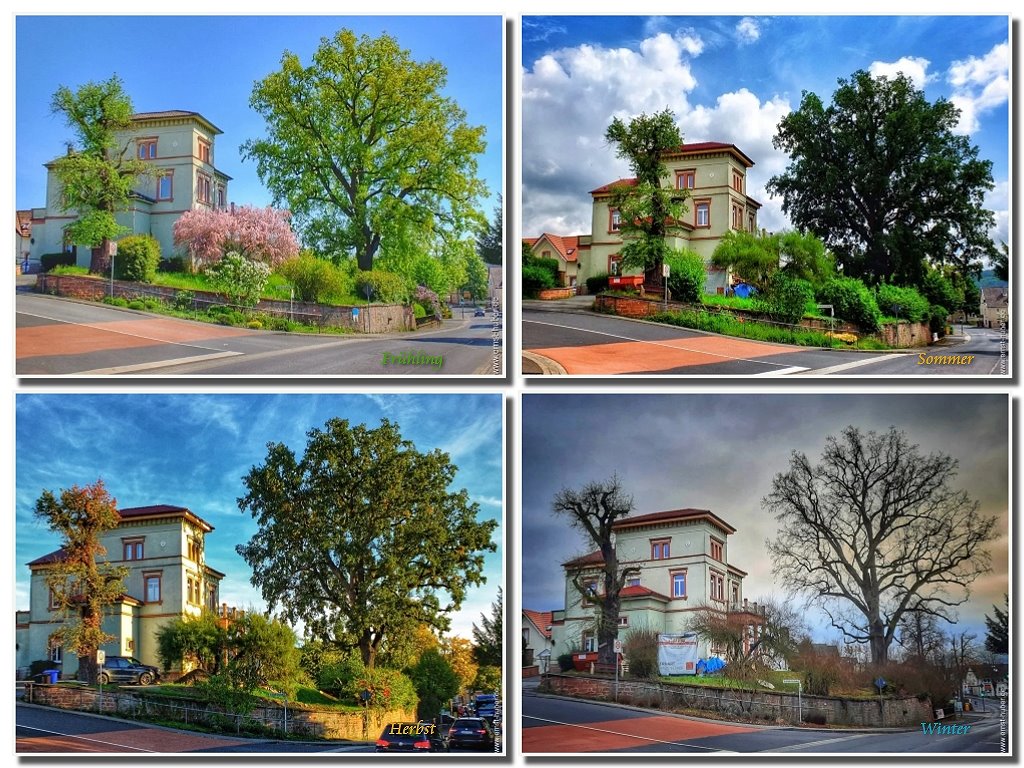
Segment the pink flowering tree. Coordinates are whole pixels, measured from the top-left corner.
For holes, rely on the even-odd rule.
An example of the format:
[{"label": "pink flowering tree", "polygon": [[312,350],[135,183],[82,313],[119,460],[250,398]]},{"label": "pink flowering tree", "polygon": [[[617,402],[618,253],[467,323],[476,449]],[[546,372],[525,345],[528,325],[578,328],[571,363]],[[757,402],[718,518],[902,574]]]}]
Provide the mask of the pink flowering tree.
[{"label": "pink flowering tree", "polygon": [[193,270],[218,263],[227,252],[237,252],[249,260],[261,262],[272,268],[299,254],[299,244],[290,226],[290,212],[270,207],[241,206],[230,209],[195,209],[185,212],[173,226],[174,243],[188,252]]}]

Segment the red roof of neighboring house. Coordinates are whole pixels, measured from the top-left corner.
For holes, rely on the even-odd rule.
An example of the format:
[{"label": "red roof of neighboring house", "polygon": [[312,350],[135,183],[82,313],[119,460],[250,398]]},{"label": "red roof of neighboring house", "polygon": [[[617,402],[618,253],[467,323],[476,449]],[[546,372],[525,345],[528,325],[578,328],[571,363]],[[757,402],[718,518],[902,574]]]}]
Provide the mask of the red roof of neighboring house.
[{"label": "red roof of neighboring house", "polygon": [[544,637],[550,639],[551,637],[552,611],[543,612],[530,610],[524,608],[523,612],[538,629]]},{"label": "red roof of neighboring house", "polygon": [[668,602],[670,598],[662,594],[643,586],[636,585],[624,587],[619,593],[621,598],[633,598],[650,597]]},{"label": "red roof of neighboring house", "polygon": [[540,240],[540,237],[523,237],[522,239],[524,243],[532,247],[536,242]]},{"label": "red roof of neighboring house", "polygon": [[[529,242],[531,248],[535,248],[537,244],[542,240],[547,240],[561,257],[565,262],[576,262],[578,259],[578,252],[581,247],[579,241],[581,235],[561,236],[545,232],[540,236],[536,238],[524,238],[524,241]],[[581,246],[587,248],[590,246]]]}]

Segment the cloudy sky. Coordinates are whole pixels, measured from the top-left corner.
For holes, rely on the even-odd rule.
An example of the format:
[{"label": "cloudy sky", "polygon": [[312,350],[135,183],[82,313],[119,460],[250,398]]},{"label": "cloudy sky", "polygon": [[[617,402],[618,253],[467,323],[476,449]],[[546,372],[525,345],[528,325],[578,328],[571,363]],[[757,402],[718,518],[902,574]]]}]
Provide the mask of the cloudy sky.
[{"label": "cloudy sky", "polygon": [[[417,61],[438,60],[449,70],[445,93],[466,110],[469,125],[485,125],[487,149],[479,164],[479,172],[489,188],[489,196],[480,206],[490,216],[503,185],[503,33],[501,16],[150,16],[101,16],[21,15],[15,24],[16,150],[16,206],[21,210],[45,205],[46,162],[61,154],[72,134],[61,117],[51,115],[50,102],[59,85],[73,87],[119,74],[137,112],[177,109],[199,112],[224,132],[216,140],[215,161],[218,169],[230,175],[229,199],[239,204],[269,205],[272,199],[258,178],[254,161],[243,161],[238,148],[244,141],[265,136],[265,120],[248,105],[254,82],[279,69],[284,50],[294,52],[307,66],[322,37],[331,37],[343,27],[375,38],[387,32]],[[89,40],[112,40],[97,51]]]},{"label": "cloudy sky", "polygon": [[774,231],[788,226],[780,202],[765,193],[766,181],[786,168],[788,157],[771,146],[779,120],[800,105],[802,91],[815,92],[828,104],[839,80],[861,69],[889,77],[902,70],[932,100],[950,98],[962,111],[958,130],[980,148],[980,157],[992,161],[995,188],[985,201],[998,221],[992,237],[1008,242],[1009,28],[1007,16],[965,17],[941,16],[889,17],[800,16],[796,17],[584,17],[525,16],[522,31],[522,236],[535,236],[544,231],[565,235],[590,232],[591,199],[587,191],[631,173],[602,137],[611,120],[672,108],[686,142],[717,141],[735,144],[756,162],[748,177],[749,193],[762,203],[760,225]]},{"label": "cloudy sky", "polygon": [[[730,563],[750,573],[744,583],[744,596],[753,600],[779,593],[763,544],[776,534],[775,518],[761,508],[761,499],[770,492],[773,477],[788,470],[792,450],[802,452],[817,464],[828,435],[838,435],[847,425],[883,433],[895,425],[925,454],[943,452],[959,460],[959,473],[952,485],[979,501],[981,514],[997,517],[1000,536],[990,544],[993,571],[974,582],[970,601],[959,608],[960,626],[984,637],[984,616],[1008,589],[1009,516],[1008,509],[1008,398],[1003,395],[822,395],[809,393],[796,395],[741,394],[737,395],[589,395],[523,395],[522,444],[523,607],[536,610],[564,608],[564,576],[559,564],[594,548],[550,511],[552,499],[559,490],[606,480],[617,472],[625,491],[634,497],[635,515],[688,507],[709,509],[738,530],[729,540]],[[835,641],[840,637],[817,610],[807,612],[808,623],[820,641]]]},{"label": "cloudy sky", "polygon": [[337,416],[375,429],[384,417],[399,425],[403,438],[412,441],[420,452],[442,449],[459,469],[452,490],[464,488],[479,506],[481,518],[500,522],[493,539],[499,550],[486,556],[485,584],[471,589],[461,611],[453,617],[452,633],[470,638],[472,625],[489,612],[502,580],[502,400],[500,395],[287,395],[171,394],[119,395],[21,394],[16,398],[16,608],[29,608],[30,561],[59,547],[59,541],[33,514],[35,501],[45,488],[54,491],[102,479],[120,507],[166,504],[185,506],[216,527],[205,546],[209,564],[227,574],[221,585],[221,600],[233,606],[266,608],[257,590],[249,584],[250,569],[233,547],[248,541],[257,529],[250,515],[240,512],[235,500],[245,492],[241,480],[252,466],[265,462],[267,442],[283,442],[301,456],[307,442],[306,432]]}]

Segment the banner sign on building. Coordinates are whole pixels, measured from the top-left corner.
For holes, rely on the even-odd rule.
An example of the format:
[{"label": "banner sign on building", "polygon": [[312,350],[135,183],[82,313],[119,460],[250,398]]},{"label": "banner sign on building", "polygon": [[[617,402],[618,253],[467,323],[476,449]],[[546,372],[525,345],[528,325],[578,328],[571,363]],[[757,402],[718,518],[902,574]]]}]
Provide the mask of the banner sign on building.
[{"label": "banner sign on building", "polygon": [[696,665],[699,659],[697,636],[694,632],[682,634],[658,634],[658,662],[660,675],[696,675]]}]

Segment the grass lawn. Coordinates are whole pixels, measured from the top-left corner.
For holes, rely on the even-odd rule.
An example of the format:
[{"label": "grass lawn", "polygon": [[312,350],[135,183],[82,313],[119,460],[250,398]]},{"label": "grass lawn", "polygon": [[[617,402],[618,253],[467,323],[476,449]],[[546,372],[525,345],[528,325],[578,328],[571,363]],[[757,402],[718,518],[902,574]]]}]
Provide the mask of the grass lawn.
[{"label": "grass lawn", "polygon": [[[703,676],[667,676],[659,678],[664,682],[676,683],[714,688],[721,688],[762,691],[774,691],[782,693],[797,693],[797,686],[784,684],[783,680],[803,679],[803,673],[791,671],[776,672],[772,671],[760,675],[757,680],[743,681],[733,679],[719,675]],[[765,686],[760,683],[769,683],[771,687]]]}]

